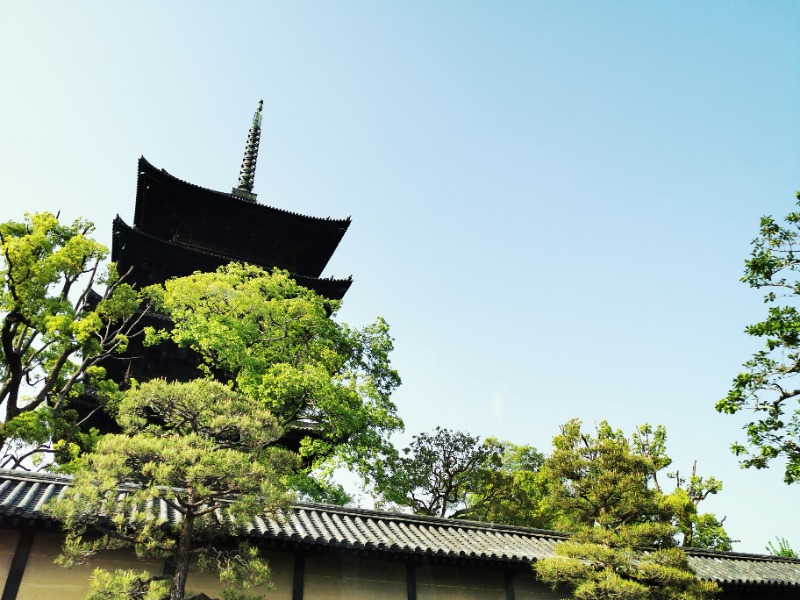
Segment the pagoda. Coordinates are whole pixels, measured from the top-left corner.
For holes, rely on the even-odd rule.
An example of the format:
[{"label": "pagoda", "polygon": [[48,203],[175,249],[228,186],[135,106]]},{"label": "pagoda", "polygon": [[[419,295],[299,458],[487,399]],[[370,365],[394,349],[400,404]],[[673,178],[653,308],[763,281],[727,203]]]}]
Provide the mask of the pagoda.
[{"label": "pagoda", "polygon": [[335,219],[306,216],[258,203],[253,188],[260,138],[263,101],[260,101],[248,133],[238,184],[230,193],[215,191],[188,183],[151,164],[143,157],[139,158],[136,200],[133,226],[128,225],[118,215],[113,223],[112,258],[121,274],[129,272],[127,282],[138,287],[163,282],[172,277],[186,276],[196,271],[210,271],[234,261],[252,264],[270,270],[277,268],[287,270],[298,283],[329,299],[342,299],[353,279],[322,278],[321,274],[350,224],[350,219]]},{"label": "pagoda", "polygon": [[[186,182],[151,164],[143,157],[139,158],[135,211],[132,227],[117,216],[114,221],[111,257],[127,283],[139,288],[197,272],[209,272],[234,261],[258,266],[270,271],[275,268],[284,269],[300,284],[329,299],[340,300],[353,282],[351,277],[344,279],[322,278],[321,274],[350,224],[350,219],[335,219],[306,216],[258,203],[253,188],[260,139],[263,102],[259,102],[249,131],[237,186],[229,193],[211,190]],[[158,377],[184,381],[196,377],[199,356],[168,341],[154,347],[144,347],[140,336],[135,336],[123,356],[111,358],[104,362],[108,375],[121,384],[133,378],[143,381]],[[152,313],[145,316],[142,326],[164,326],[166,317]]]}]

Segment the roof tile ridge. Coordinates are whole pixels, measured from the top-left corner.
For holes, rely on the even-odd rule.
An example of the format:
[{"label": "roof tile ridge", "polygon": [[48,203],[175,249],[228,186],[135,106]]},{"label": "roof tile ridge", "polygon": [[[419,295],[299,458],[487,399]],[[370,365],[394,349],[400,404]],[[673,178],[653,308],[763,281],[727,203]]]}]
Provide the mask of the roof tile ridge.
[{"label": "roof tile ridge", "polygon": [[719,550],[702,548],[680,547],[688,556],[707,557],[719,556],[731,559],[737,558],[762,562],[786,562],[796,564],[800,564],[800,558],[793,558],[774,555],[760,554],[731,550]]},{"label": "roof tile ridge", "polygon": [[0,468],[0,478],[22,481],[33,483],[60,483],[64,485],[69,485],[73,478],[71,475],[50,473],[46,472],[34,472],[21,469],[12,469]]},{"label": "roof tile ridge", "polygon": [[467,529],[477,529],[491,531],[498,531],[527,535],[538,535],[562,539],[570,537],[567,533],[550,530],[497,523],[476,521],[464,519],[455,519],[444,517],[411,514],[398,511],[386,511],[356,507],[351,507],[310,502],[299,502],[294,504],[298,508],[309,508],[331,512],[340,512],[365,517],[377,517],[383,520],[398,520],[428,525],[438,525],[446,527],[461,527]]},{"label": "roof tile ridge", "polygon": [[201,190],[221,196],[247,206],[258,206],[273,210],[285,214],[312,220],[316,221],[345,223],[349,226],[352,221],[351,215],[344,218],[320,217],[307,215],[266,204],[257,203],[237,197],[229,193],[218,191],[195,184],[174,176],[165,169],[156,167],[143,156],[139,159],[150,167],[157,173],[166,176],[176,182]]}]

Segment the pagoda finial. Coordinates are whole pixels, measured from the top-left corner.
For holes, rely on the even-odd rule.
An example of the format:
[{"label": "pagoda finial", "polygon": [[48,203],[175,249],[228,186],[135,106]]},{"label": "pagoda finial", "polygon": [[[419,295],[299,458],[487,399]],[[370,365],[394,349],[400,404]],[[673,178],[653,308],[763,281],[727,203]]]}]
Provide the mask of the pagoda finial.
[{"label": "pagoda finial", "polygon": [[261,122],[262,116],[263,100],[259,100],[257,109],[254,114],[252,124],[249,130],[243,159],[238,181],[238,185],[232,191],[232,195],[252,201],[256,201],[256,194],[252,193],[253,188],[261,131]]}]

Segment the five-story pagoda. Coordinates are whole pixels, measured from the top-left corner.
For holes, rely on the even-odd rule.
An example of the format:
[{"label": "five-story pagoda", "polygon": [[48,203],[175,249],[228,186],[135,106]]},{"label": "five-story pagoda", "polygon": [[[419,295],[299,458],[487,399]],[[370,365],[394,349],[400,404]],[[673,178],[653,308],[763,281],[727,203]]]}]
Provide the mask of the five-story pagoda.
[{"label": "five-story pagoda", "polygon": [[[238,185],[229,193],[211,190],[183,181],[152,165],[143,157],[139,159],[136,199],[133,227],[117,216],[113,223],[112,259],[127,282],[139,288],[198,271],[207,272],[234,261],[256,265],[267,270],[278,268],[287,270],[298,283],[329,299],[342,299],[352,282],[351,276],[345,279],[322,278],[321,274],[350,224],[350,219],[334,219],[305,216],[258,203],[253,188],[260,138],[263,101],[260,101],[249,130]],[[126,355],[106,362],[105,366],[110,376],[121,383],[131,377],[143,381],[157,377],[173,380],[187,380],[196,376],[197,359],[191,353],[168,342],[155,347],[143,347],[138,337],[132,340]],[[144,324],[163,325],[163,317],[151,313]]]}]

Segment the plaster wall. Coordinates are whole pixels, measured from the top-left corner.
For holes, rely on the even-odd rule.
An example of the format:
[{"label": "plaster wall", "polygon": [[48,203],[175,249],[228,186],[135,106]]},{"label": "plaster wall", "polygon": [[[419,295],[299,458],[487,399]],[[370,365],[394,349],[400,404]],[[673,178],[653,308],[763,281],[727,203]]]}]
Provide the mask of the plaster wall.
[{"label": "plaster wall", "polygon": [[19,537],[19,533],[14,530],[0,530],[0,591],[3,590],[8,577],[12,559],[14,554]]},{"label": "plaster wall", "polygon": [[[67,569],[53,563],[61,551],[63,536],[59,533],[37,532],[35,537],[16,599],[21,600],[82,600],[89,593],[89,581],[94,569],[99,568],[111,571],[118,569],[142,570],[154,574],[164,574],[164,560],[138,560],[131,550],[109,551],[99,553],[82,564]],[[269,600],[291,600],[294,562],[293,555],[284,553],[269,553],[268,557],[272,571],[274,589],[270,591],[266,588],[252,588],[252,593],[268,593]],[[4,588],[19,535],[16,530],[0,530],[0,593]],[[219,596],[223,587],[215,574],[192,571],[187,582],[187,590],[202,591],[212,597]]]},{"label": "plaster wall", "polygon": [[536,581],[532,568],[529,572],[518,573],[514,577],[515,600],[536,600],[545,599],[549,600],[560,599],[567,599],[571,597],[567,592],[560,594],[554,593],[550,587]]},{"label": "plaster wall", "polygon": [[416,569],[417,595],[418,600],[506,600],[505,582],[503,573],[499,571],[472,567],[441,565],[422,565]]},{"label": "plaster wall", "polygon": [[39,532],[35,537],[16,600],[78,600],[84,598],[88,592],[88,584],[92,571],[97,568],[111,570],[128,568],[147,571],[151,573],[163,573],[163,561],[145,561],[137,560],[131,551],[110,551],[99,554],[89,559],[84,563],[68,569],[54,564],[54,560],[61,550],[63,536],[57,533]]},{"label": "plaster wall", "polygon": [[304,598],[308,600],[407,600],[406,579],[406,569],[404,563],[368,559],[325,556],[309,556],[305,563]]},{"label": "plaster wall", "polygon": [[[292,596],[293,582],[294,556],[288,553],[270,552],[265,555],[269,562],[272,578],[272,590],[268,587],[259,587],[249,588],[246,592],[254,594],[266,594],[269,600],[291,600]],[[187,591],[202,592],[212,597],[221,597],[224,587],[220,582],[217,574],[197,571],[190,571],[186,586]]]}]

